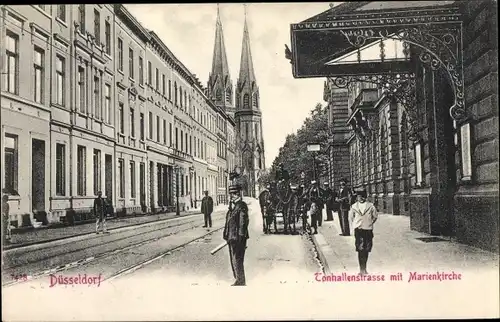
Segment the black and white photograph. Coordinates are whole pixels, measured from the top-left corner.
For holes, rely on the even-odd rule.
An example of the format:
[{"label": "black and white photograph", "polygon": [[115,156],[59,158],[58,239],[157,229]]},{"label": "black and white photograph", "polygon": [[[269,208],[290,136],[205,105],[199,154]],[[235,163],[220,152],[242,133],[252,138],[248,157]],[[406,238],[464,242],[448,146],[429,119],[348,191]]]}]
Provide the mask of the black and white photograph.
[{"label": "black and white photograph", "polygon": [[122,321],[357,320],[500,318],[500,257],[498,89],[498,3],[493,0],[433,1],[261,2],[214,3],[0,4],[0,113],[1,135],[0,184],[2,191],[2,321]]}]

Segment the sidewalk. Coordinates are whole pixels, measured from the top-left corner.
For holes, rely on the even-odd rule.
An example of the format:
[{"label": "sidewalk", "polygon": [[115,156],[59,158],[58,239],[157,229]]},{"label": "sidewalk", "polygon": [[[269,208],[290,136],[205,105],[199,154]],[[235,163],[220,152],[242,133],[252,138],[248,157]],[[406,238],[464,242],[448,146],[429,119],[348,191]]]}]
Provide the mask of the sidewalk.
[{"label": "sidewalk", "polygon": [[[433,238],[429,235],[410,230],[410,218],[405,216],[397,216],[385,214],[380,214],[374,228],[373,248],[368,261],[368,273],[383,273],[417,271],[450,271],[491,270],[499,272],[499,255],[442,238]],[[339,273],[345,271],[351,273],[359,272],[357,254],[355,250],[353,233],[348,237],[340,236],[340,225],[338,221],[338,216],[335,212],[333,222],[324,222],[317,235],[313,235],[313,240],[318,250],[321,259],[325,263],[325,273]]]},{"label": "sidewalk", "polygon": [[[12,233],[11,243],[5,244],[3,249],[5,250],[43,243],[84,235],[95,232],[95,222],[80,224],[72,226],[54,227],[45,227],[19,233]],[[176,212],[170,212],[172,213],[153,214],[137,216],[123,217],[116,217],[107,221],[107,228],[111,231],[120,228],[139,225],[169,219],[176,218]],[[203,220],[200,207],[196,208],[192,208],[187,211],[179,213],[181,217],[200,214],[200,220]],[[222,211],[227,209],[228,205],[219,205],[214,207],[214,212]]]}]

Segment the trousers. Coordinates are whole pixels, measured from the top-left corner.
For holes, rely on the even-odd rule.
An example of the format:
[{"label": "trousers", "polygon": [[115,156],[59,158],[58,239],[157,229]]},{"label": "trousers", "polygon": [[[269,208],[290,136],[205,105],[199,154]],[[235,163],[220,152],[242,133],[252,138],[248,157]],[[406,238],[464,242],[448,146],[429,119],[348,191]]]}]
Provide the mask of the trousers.
[{"label": "trousers", "polygon": [[341,226],[342,235],[346,236],[350,236],[349,216],[349,210],[347,209],[340,209],[338,213],[340,226]]},{"label": "trousers", "polygon": [[96,218],[96,232],[100,231],[99,230],[99,227],[101,227],[103,232],[105,232],[107,231],[106,222],[106,216],[101,216]]},{"label": "trousers", "polygon": [[244,264],[244,259],[246,248],[246,244],[247,242],[246,239],[241,241],[233,241],[228,243],[229,251],[231,266],[235,280],[235,284],[240,285],[245,285],[246,281],[245,279]]},{"label": "trousers", "polygon": [[204,214],[204,219],[205,225],[206,227],[208,222],[208,227],[212,227],[212,222],[211,213],[207,214]]}]

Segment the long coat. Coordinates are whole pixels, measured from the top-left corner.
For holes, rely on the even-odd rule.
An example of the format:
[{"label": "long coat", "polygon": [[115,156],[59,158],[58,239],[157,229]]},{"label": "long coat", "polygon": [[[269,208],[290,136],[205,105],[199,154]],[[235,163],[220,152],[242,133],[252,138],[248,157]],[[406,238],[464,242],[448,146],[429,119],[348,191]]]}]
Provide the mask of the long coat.
[{"label": "long coat", "polygon": [[223,233],[223,238],[228,242],[240,242],[245,240],[249,238],[248,230],[249,220],[248,211],[248,207],[244,201],[240,200],[235,203],[234,207],[227,212],[225,225]]},{"label": "long coat", "polygon": [[210,196],[206,196],[202,198],[201,211],[202,213],[207,215],[212,213],[213,211],[213,200]]},{"label": "long coat", "polygon": [[97,197],[99,198],[95,198],[94,201],[93,209],[95,217],[100,219],[102,220],[106,215],[106,204],[105,199]]},{"label": "long coat", "polygon": [[351,201],[353,196],[352,190],[348,187],[344,187],[343,189],[339,189],[339,191],[337,195],[340,200],[340,209],[343,210],[349,210],[351,205]]}]

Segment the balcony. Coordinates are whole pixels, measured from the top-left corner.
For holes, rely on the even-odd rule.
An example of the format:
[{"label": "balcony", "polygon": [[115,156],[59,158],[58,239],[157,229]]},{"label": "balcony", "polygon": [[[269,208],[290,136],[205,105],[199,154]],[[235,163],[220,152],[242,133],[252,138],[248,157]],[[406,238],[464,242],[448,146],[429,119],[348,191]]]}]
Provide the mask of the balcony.
[{"label": "balcony", "polygon": [[379,93],[378,89],[374,88],[365,88],[360,90],[360,92],[350,107],[351,113],[347,121],[347,123],[358,137],[363,140],[368,136],[372,129],[372,125],[370,120],[375,116],[376,112],[374,108],[379,99]]}]

